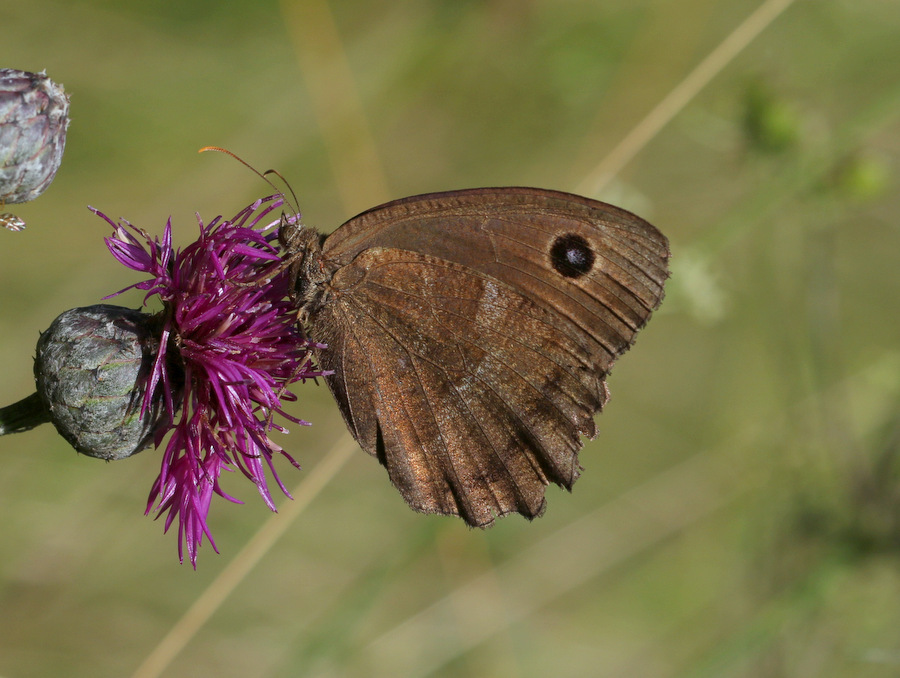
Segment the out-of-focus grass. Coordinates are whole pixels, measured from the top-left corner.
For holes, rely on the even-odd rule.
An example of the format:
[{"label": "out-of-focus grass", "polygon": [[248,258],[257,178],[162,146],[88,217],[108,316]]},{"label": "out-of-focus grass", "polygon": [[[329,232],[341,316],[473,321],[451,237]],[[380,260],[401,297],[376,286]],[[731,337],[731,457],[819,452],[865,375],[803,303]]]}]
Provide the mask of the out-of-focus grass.
[{"label": "out-of-focus grass", "polygon": [[[610,379],[613,399],[600,420],[601,436],[581,454],[586,470],[571,496],[551,488],[547,515],[533,523],[510,517],[485,533],[409,511],[375,462],[358,453],[167,669],[166,676],[825,676],[893,676],[900,672],[900,323],[897,316],[900,129],[900,15],[895,4],[879,0],[798,2],[777,19],[650,142],[600,196],[642,213],[672,238],[674,270],[667,301]],[[261,168],[279,168],[298,192],[306,221],[327,231],[370,204],[373,152],[388,197],[476,185],[521,184],[572,190],[611,148],[759,4],[742,0],[669,2],[503,1],[327,2],[340,50],[316,61],[301,23],[317,2],[0,2],[5,66],[46,71],[72,94],[72,124],[63,167],[45,196],[16,210],[30,225],[23,234],[0,233],[0,402],[12,402],[33,390],[30,361],[37,334],[66,308],[90,304],[136,280],[105,253],[103,223],[85,210],[87,203],[158,233],[171,213],[181,243],[194,237],[193,212],[231,214],[267,188],[227,158],[194,153],[205,144],[226,146]],[[140,514],[159,460],[152,450],[113,465],[77,456],[50,428],[2,439],[0,486],[0,676],[128,676],[268,516],[252,489],[238,479],[226,484],[247,506],[214,505],[211,522],[222,555],[203,547],[197,573],[176,563],[174,537]],[[341,434],[341,420],[324,387],[308,385],[295,411],[316,426],[292,431],[286,445],[308,470]],[[356,86],[322,105],[329,81],[312,82],[344,59]],[[369,148],[345,102],[357,98],[372,141]],[[341,139],[342,186],[328,154]],[[346,192],[347,173],[360,184],[359,196]]]}]

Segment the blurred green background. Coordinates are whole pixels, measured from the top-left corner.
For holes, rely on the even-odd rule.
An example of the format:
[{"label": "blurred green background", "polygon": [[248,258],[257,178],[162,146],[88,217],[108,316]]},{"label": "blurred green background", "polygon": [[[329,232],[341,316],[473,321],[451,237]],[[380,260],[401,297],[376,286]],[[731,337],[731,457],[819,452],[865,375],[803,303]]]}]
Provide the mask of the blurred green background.
[{"label": "blurred green background", "polygon": [[[551,487],[547,515],[532,523],[512,516],[482,534],[457,521],[410,512],[375,461],[358,451],[233,592],[163,670],[165,676],[486,676],[817,677],[900,676],[900,225],[900,40],[900,5],[890,0],[783,0],[756,27],[760,33],[729,62],[713,51],[764,3],[759,0],[387,0],[65,2],[0,0],[3,67],[46,71],[71,94],[71,126],[62,168],[43,197],[13,210],[30,224],[24,233],[0,232],[0,404],[32,393],[31,361],[38,333],[67,308],[89,305],[138,280],[105,251],[106,224],[87,211],[88,204],[159,234],[170,214],[182,245],[196,235],[194,212],[231,215],[268,188],[242,166],[222,155],[195,153],[204,144],[224,145],[262,170],[275,167],[292,183],[307,223],[327,231],[377,202],[416,193],[484,185],[530,185],[580,191],[636,211],[671,237],[674,265],[666,302],[609,380],[613,398],[600,418],[601,434],[580,455],[585,471],[571,495]],[[243,478],[226,477],[226,488],[247,504],[214,503],[210,521],[221,555],[203,545],[197,571],[177,563],[175,536],[141,513],[160,458],[153,450],[111,465],[76,455],[49,426],[0,440],[0,676],[120,677],[134,673],[187,610],[270,516],[253,488]],[[305,471],[280,466],[288,486],[301,482],[343,435],[343,423],[324,386],[308,384],[293,412],[315,423],[284,440]],[[672,119],[640,140],[610,182],[597,179],[637,124],[662,103]],[[711,82],[681,102],[665,98],[711,53]],[[141,296],[131,293],[118,302],[137,307]]]}]

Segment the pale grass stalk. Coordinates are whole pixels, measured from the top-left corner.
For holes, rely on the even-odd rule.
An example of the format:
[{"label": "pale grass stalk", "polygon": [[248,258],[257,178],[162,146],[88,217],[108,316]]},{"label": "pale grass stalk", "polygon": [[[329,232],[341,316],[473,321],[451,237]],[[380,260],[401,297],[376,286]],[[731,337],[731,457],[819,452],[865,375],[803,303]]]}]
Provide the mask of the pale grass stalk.
[{"label": "pale grass stalk", "polygon": [[[468,580],[446,596],[392,627],[361,650],[359,665],[368,667],[373,675],[426,676],[571,591],[732,503],[750,489],[747,478],[735,472],[732,455],[734,441],[730,441],[727,454],[720,450],[700,453],[662,472],[543,539],[506,562]],[[465,624],[459,624],[457,610],[466,610]],[[454,625],[454,633],[445,632],[448,625]],[[490,604],[498,600],[506,601],[502,606]],[[555,563],[549,572],[545,563]]]},{"label": "pale grass stalk", "polygon": [[576,188],[576,192],[593,196],[603,191],[614,177],[717,75],[795,0],[766,0],[749,16],[705,58],[627,134]]},{"label": "pale grass stalk", "polygon": [[320,462],[292,491],[293,501],[288,500],[283,503],[278,513],[270,516],[251,539],[208,586],[169,631],[133,674],[133,678],[154,678],[161,676],[174,659],[192,639],[263,557],[339,471],[357,448],[355,440],[346,432]]},{"label": "pale grass stalk", "polygon": [[305,0],[301,2],[281,1],[281,9],[310,98],[342,202],[350,215],[386,201],[389,196],[386,178],[348,59],[327,0]]},{"label": "pale grass stalk", "polygon": [[[341,40],[326,0],[293,3],[283,0],[282,6],[312,100],[343,202],[351,213],[358,203],[365,207],[386,201],[388,194],[387,183]],[[355,443],[346,432],[336,446],[294,491],[295,502],[288,502],[280,513],[272,516],[176,623],[135,672],[132,678],[155,678],[161,674],[319,492],[333,478],[355,448]],[[768,0],[750,15],[645,117],[575,189],[580,193],[596,194],[745,47],[792,4],[794,0]],[[505,614],[499,621],[490,616],[485,623],[496,633],[507,627],[512,620],[526,615],[565,591],[560,591]],[[419,614],[433,614],[449,601],[458,605],[457,596],[467,597],[497,579],[484,574]],[[394,640],[415,628],[417,615],[381,637],[368,647],[374,655],[384,657],[384,648],[394,647]],[[435,667],[475,643],[471,640],[448,654],[446,650],[430,660]],[[560,536],[554,535],[532,548],[529,553],[545,548]],[[616,508],[608,504],[588,516],[585,520]],[[667,528],[651,539],[661,539],[673,531]],[[583,524],[581,520],[558,534],[565,534]],[[698,518],[711,510],[712,506],[700,511]],[[583,571],[578,581],[585,579]]]}]

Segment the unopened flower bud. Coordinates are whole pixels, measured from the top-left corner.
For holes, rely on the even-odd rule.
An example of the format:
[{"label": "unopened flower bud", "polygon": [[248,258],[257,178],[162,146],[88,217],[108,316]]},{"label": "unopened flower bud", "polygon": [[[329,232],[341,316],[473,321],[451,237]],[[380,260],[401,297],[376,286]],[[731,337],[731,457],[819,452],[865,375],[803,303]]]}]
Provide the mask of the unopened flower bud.
[{"label": "unopened flower bud", "polygon": [[40,336],[35,363],[35,375],[39,397],[58,431],[79,453],[108,460],[125,458],[151,445],[154,430],[167,420],[162,414],[162,404],[158,403],[142,413],[142,405],[158,347],[158,339],[154,333],[155,318],[136,310],[110,305],[96,305],[67,311],[54,320],[49,329]]},{"label": "unopened flower bud", "polygon": [[[68,124],[69,100],[62,87],[49,79],[45,73],[32,73],[11,69],[0,69],[0,205],[31,201],[43,192],[53,180],[62,160]],[[0,214],[0,223],[11,230],[21,230],[25,223],[14,214]]]}]

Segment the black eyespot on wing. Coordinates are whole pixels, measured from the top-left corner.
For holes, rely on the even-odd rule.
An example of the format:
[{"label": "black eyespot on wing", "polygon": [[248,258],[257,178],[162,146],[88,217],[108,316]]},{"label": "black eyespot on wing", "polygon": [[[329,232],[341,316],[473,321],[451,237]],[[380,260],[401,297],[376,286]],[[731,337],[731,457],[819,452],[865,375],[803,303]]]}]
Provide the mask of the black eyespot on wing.
[{"label": "black eyespot on wing", "polygon": [[595,261],[595,256],[588,242],[578,234],[567,234],[556,238],[550,250],[551,263],[555,271],[568,278],[577,278],[586,275],[592,268]]}]

